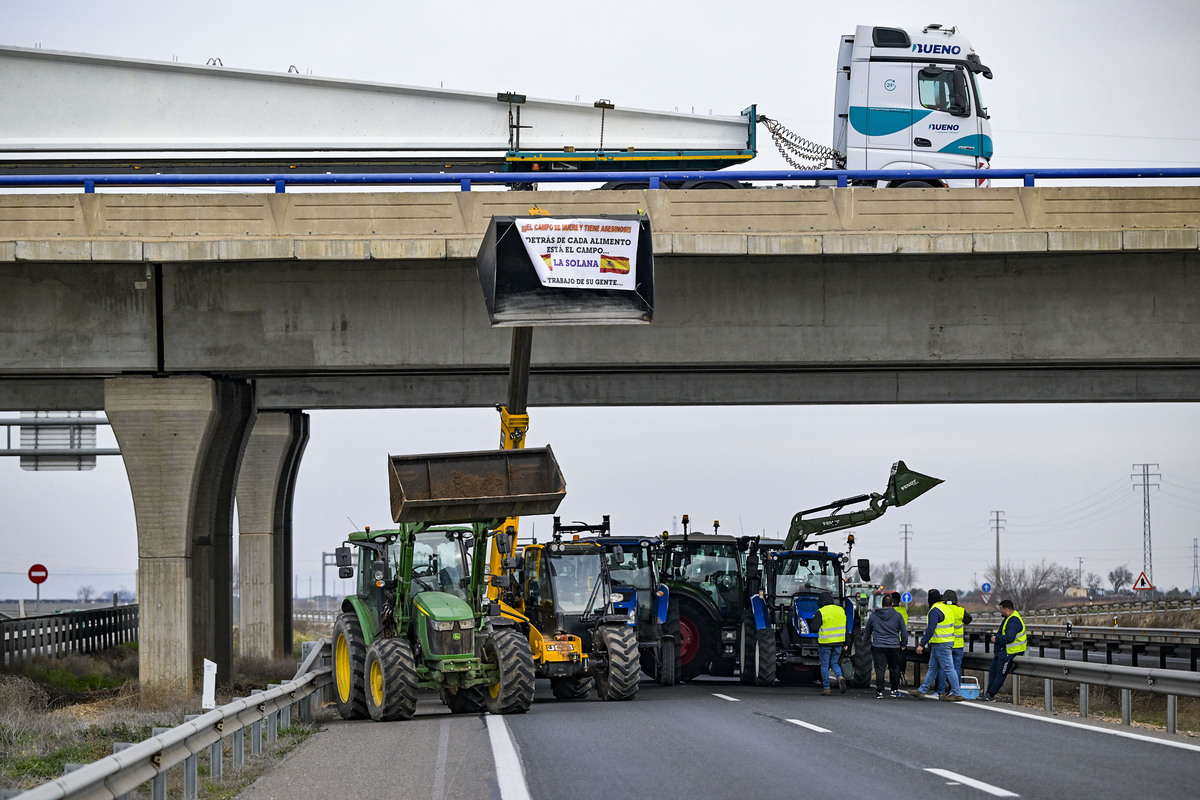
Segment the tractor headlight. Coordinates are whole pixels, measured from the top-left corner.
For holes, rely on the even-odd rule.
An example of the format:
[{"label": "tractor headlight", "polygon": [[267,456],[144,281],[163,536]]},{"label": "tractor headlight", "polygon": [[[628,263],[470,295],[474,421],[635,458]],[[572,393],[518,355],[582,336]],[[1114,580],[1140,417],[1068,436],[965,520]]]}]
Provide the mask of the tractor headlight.
[{"label": "tractor headlight", "polygon": [[474,621],[471,619],[465,619],[458,622],[458,627],[463,630],[468,630],[474,628]]},{"label": "tractor headlight", "polygon": [[624,598],[623,594],[616,592],[611,593],[609,598],[610,602],[616,603],[621,602]]},{"label": "tractor headlight", "polygon": [[436,631],[443,632],[452,630],[454,626],[454,621],[448,621],[430,620],[429,623],[432,629]]}]

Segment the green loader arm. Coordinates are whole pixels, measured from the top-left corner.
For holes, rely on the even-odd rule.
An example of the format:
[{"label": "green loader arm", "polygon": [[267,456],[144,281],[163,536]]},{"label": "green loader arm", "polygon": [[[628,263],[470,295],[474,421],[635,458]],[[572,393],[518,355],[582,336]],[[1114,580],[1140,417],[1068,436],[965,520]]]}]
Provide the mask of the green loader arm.
[{"label": "green loader arm", "polygon": [[[798,512],[793,518],[784,546],[785,551],[805,546],[809,537],[822,535],[831,532],[864,525],[883,515],[889,507],[904,505],[944,481],[908,469],[902,460],[893,464],[887,488],[883,494],[871,493],[836,501],[827,505]],[[868,508],[854,512],[836,513],[846,506],[867,501]],[[828,516],[811,519],[803,519],[804,515],[827,510],[835,511]]]}]

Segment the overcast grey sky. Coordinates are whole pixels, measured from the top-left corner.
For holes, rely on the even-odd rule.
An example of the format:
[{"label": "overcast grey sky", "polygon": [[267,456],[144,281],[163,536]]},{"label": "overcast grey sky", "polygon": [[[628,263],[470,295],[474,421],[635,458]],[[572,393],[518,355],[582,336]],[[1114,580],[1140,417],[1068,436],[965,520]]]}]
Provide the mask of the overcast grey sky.
[{"label": "overcast grey sky", "polygon": [[[201,4],[0,0],[0,44],[202,64],[215,57],[228,67],[284,71],[291,65],[316,75],[488,92],[510,90],[541,98],[590,101],[604,97],[627,107],[735,115],[751,103],[810,139],[829,141],[838,37],[860,24],[915,26],[934,22],[959,26],[996,76],[983,87],[996,141],[993,167],[1199,166],[1200,105],[1192,80],[1200,71],[1200,2],[1016,2],[945,5],[925,2],[610,2],[605,4],[453,2],[421,5],[390,2],[209,2]],[[723,533],[782,533],[795,511],[861,492],[882,491],[893,460],[947,481],[926,496],[858,531],[856,554],[879,562],[902,558],[901,527],[910,524],[909,557],[924,586],[971,588],[995,558],[991,512],[1004,511],[1003,561],[1053,561],[1103,575],[1121,563],[1142,570],[1143,499],[1130,477],[1133,463],[1157,463],[1162,477],[1152,499],[1154,574],[1160,587],[1191,587],[1193,540],[1200,532],[1200,407],[1195,404],[708,408],[533,409],[529,445],[552,444],[569,483],[563,519],[595,520],[607,512],[621,532],[657,533],[687,512],[699,529],[720,518]],[[321,591],[320,553],[332,551],[352,525],[387,526],[386,454],[491,448],[498,440],[498,415],[491,409],[315,413],[295,498],[295,566],[300,596]],[[108,458],[92,473],[27,473],[12,459],[0,459],[0,598],[34,596],[24,571],[35,561],[50,567],[43,597],[73,597],[81,584],[104,590],[135,586],[136,544],[131,496],[120,459]],[[785,167],[764,136],[754,168]],[[539,534],[549,533],[548,517],[531,523]]]}]

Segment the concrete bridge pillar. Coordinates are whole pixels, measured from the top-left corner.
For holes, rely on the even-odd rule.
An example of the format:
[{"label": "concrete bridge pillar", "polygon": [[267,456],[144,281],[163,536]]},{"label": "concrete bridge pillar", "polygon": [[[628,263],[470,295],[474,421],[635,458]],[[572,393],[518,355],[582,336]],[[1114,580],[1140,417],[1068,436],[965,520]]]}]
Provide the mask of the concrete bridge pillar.
[{"label": "concrete bridge pillar", "polygon": [[217,663],[219,676],[229,677],[232,667],[232,516],[238,466],[254,414],[254,386],[242,381],[218,381],[203,376],[159,377],[130,376],[105,380],[105,409],[122,452],[131,488],[138,531],[140,628],[139,663],[142,685],[174,685],[190,693],[204,657]]},{"label": "concrete bridge pillar", "polygon": [[308,415],[298,412],[264,412],[258,414],[243,458],[237,489],[239,532],[239,584],[240,588],[239,655],[279,659],[292,651],[292,505],[296,475],[308,437]]}]

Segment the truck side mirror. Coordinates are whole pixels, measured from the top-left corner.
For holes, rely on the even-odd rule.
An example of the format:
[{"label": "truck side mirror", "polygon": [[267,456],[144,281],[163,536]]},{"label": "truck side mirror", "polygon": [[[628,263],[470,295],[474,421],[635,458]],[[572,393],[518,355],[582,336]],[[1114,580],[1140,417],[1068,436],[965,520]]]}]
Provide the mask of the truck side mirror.
[{"label": "truck side mirror", "polygon": [[863,582],[870,582],[870,564],[869,559],[864,558],[857,561],[857,568]]},{"label": "truck side mirror", "polygon": [[351,566],[341,566],[338,571],[339,579],[348,579],[354,577],[354,568]]},{"label": "truck side mirror", "polygon": [[336,547],[334,552],[335,556],[335,563],[339,568],[352,566],[352,557],[350,547],[346,546]]},{"label": "truck side mirror", "polygon": [[614,545],[612,552],[613,561],[617,564],[623,564],[624,560],[624,553],[623,548],[619,545]]},{"label": "truck side mirror", "polygon": [[952,116],[965,117],[970,116],[970,106],[965,72],[960,68],[956,68],[953,75],[953,89],[949,111]]}]

